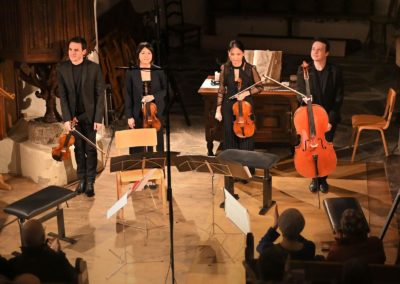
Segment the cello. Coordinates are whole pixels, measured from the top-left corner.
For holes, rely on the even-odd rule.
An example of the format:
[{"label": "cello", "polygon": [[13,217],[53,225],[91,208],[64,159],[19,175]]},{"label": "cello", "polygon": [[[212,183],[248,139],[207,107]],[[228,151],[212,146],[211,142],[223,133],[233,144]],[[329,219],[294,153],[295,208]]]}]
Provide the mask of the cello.
[{"label": "cello", "polygon": [[337,159],[335,151],[331,142],[326,141],[325,136],[325,132],[328,132],[329,119],[325,109],[321,106],[316,104],[312,104],[312,96],[310,90],[308,67],[307,63],[303,62],[302,67],[303,69],[306,88],[307,105],[299,107],[294,114],[293,120],[297,135],[300,135],[300,142],[295,148],[294,164],[298,173],[304,177],[310,178],[323,177],[328,175],[336,169]]}]

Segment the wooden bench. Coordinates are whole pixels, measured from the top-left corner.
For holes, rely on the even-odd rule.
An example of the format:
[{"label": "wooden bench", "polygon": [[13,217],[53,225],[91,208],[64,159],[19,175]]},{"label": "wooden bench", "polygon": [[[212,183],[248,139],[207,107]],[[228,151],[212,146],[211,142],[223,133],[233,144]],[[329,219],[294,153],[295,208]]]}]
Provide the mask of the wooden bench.
[{"label": "wooden bench", "polygon": [[75,192],[71,190],[57,186],[50,186],[23,198],[9,205],[3,209],[5,213],[16,216],[19,224],[21,237],[21,243],[22,241],[22,228],[25,221],[33,218],[40,214],[54,208],[54,210],[39,218],[39,222],[44,222],[49,219],[56,216],[57,218],[58,234],[52,233],[47,234],[49,235],[74,244],[76,240],[66,237],[65,232],[63,209],[61,206],[62,203],[66,202],[76,196]]}]

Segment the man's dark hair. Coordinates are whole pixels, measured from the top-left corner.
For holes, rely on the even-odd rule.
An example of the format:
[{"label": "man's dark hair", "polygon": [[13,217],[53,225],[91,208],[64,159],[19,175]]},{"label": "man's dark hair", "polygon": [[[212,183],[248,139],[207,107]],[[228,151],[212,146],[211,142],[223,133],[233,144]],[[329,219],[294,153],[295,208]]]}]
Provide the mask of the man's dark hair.
[{"label": "man's dark hair", "polygon": [[325,38],[315,38],[312,43],[313,45],[316,42],[320,42],[324,44],[325,44],[325,51],[328,52],[330,51],[330,45],[329,41]]},{"label": "man's dark hair", "polygon": [[71,42],[78,43],[80,43],[82,46],[82,50],[88,49],[87,48],[87,44],[86,40],[83,37],[78,36],[71,38],[68,42],[68,48]]}]

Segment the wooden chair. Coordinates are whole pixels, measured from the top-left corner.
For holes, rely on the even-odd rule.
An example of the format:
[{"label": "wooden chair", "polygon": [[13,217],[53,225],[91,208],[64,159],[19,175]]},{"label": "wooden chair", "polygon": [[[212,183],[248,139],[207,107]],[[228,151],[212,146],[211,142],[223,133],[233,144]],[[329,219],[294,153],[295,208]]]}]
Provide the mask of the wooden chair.
[{"label": "wooden chair", "polygon": [[385,153],[386,156],[388,156],[387,143],[385,138],[384,131],[389,127],[393,112],[395,104],[396,98],[396,93],[391,87],[388,92],[385,110],[383,116],[371,115],[365,114],[352,116],[352,123],[353,131],[351,141],[353,141],[355,133],[357,133],[356,138],[354,143],[354,147],[351,160],[353,163],[359,142],[359,137],[362,130],[375,130],[380,132]]},{"label": "wooden chair", "polygon": [[168,34],[173,33],[179,36],[181,46],[184,48],[185,44],[185,39],[194,39],[196,46],[200,46],[201,27],[198,25],[185,22],[183,13],[182,0],[164,0],[165,13],[166,25]]},{"label": "wooden chair", "polygon": [[[115,132],[115,142],[116,148],[120,150],[125,149],[131,147],[153,147],[153,151],[155,151],[157,144],[157,133],[155,128],[144,128],[142,129],[133,129],[118,131]],[[119,199],[122,195],[122,189],[123,185],[132,182],[138,181],[142,179],[144,175],[148,174],[149,169],[137,169],[133,170],[122,171],[118,172],[116,177],[117,185],[117,198]],[[165,213],[166,203],[166,194],[164,184],[164,169],[157,169],[150,180],[156,180],[159,187],[159,197],[162,201],[164,214]],[[118,217],[123,220],[123,208],[119,212]]]}]

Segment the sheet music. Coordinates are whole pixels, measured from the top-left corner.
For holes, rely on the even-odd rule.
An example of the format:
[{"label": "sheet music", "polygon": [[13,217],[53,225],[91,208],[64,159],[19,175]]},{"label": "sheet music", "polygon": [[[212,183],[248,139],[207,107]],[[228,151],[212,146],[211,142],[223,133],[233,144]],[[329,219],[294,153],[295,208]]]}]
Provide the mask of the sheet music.
[{"label": "sheet music", "polygon": [[150,179],[153,175],[156,170],[157,169],[151,169],[141,180],[136,182],[132,185],[131,189],[126,192],[118,201],[113,204],[113,206],[108,209],[106,215],[108,220],[111,216],[112,216],[127,204],[127,200],[129,195],[134,191],[142,191],[145,186]]},{"label": "sheet music", "polygon": [[112,207],[107,210],[107,219],[108,219],[112,216],[127,204],[127,200],[129,191],[128,191],[115,203],[114,203]]},{"label": "sheet music", "polygon": [[227,218],[229,218],[245,235],[250,232],[251,232],[250,223],[250,218],[248,212],[248,210],[242,205],[225,189],[224,188],[225,202],[225,211]]}]

